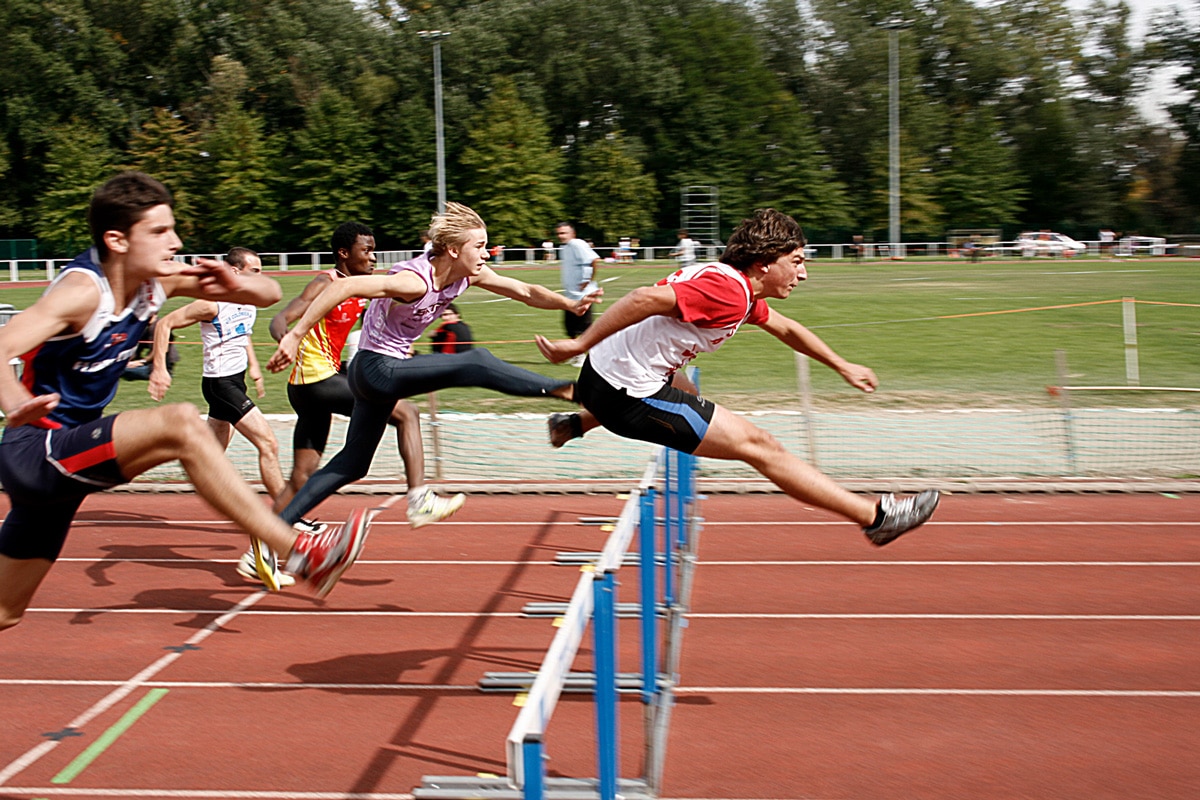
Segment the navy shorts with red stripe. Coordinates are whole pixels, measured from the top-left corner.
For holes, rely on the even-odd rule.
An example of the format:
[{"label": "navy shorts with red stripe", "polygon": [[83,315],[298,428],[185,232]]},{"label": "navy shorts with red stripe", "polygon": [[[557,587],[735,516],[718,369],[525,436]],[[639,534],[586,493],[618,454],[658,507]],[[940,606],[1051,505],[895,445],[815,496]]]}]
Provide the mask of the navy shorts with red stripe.
[{"label": "navy shorts with red stripe", "polygon": [[74,427],[49,429],[28,425],[6,430],[0,442],[0,481],[9,497],[11,508],[0,528],[0,553],[15,559],[45,558],[53,561],[58,557],[75,514],[86,495],[127,482],[118,467],[112,437],[115,415]]}]

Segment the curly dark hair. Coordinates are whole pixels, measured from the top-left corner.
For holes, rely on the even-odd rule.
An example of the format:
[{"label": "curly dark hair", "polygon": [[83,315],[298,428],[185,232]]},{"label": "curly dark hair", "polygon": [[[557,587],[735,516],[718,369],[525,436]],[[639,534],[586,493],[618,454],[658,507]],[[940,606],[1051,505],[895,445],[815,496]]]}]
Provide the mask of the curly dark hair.
[{"label": "curly dark hair", "polygon": [[757,264],[768,263],[783,255],[805,246],[807,242],[801,227],[793,218],[772,208],[757,209],[753,217],[743,220],[731,235],[720,260],[744,273]]},{"label": "curly dark hair", "polygon": [[339,249],[351,250],[359,236],[374,236],[372,229],[361,223],[352,221],[340,224],[331,236],[331,252],[336,259]]}]

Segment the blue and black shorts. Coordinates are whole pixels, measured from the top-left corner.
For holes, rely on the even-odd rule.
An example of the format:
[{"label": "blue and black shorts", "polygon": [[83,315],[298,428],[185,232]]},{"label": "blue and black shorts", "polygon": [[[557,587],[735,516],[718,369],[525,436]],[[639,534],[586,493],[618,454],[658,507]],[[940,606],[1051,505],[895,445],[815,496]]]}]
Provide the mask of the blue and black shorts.
[{"label": "blue and black shorts", "polygon": [[58,557],[75,514],[86,495],[127,482],[118,466],[112,438],[114,415],[70,428],[47,429],[26,425],[6,430],[0,444],[0,480],[11,501],[11,508],[0,528],[0,553],[14,559],[44,558],[53,561]]},{"label": "blue and black shorts", "polygon": [[683,452],[694,453],[706,434],[716,408],[714,403],[668,384],[649,397],[630,397],[625,389],[613,387],[593,369],[589,358],[581,369],[575,391],[575,399],[591,412],[603,426],[613,433],[628,438],[660,444]]}]

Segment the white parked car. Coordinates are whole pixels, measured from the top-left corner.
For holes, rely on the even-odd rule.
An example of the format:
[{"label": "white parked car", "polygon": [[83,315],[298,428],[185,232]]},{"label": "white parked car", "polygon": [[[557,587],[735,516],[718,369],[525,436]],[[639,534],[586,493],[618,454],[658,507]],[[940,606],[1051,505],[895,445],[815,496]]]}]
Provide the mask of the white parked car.
[{"label": "white parked car", "polygon": [[1088,250],[1086,244],[1059,233],[1044,231],[1040,232],[1026,232],[1019,235],[1018,241],[1026,243],[1035,256],[1070,257],[1085,254]]}]

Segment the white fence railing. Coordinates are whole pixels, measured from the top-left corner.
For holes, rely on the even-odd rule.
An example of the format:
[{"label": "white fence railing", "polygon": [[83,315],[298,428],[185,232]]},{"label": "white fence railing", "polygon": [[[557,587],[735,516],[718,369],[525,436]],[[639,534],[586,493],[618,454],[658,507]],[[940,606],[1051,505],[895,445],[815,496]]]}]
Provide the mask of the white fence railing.
[{"label": "white fence railing", "polygon": [[[968,255],[947,242],[909,242],[894,245],[886,243],[864,243],[857,257],[866,260],[888,260],[906,258],[960,258],[965,261],[970,260]],[[73,259],[39,259],[0,260],[0,281],[49,281]],[[329,252],[290,252],[260,253],[265,270],[306,272],[332,268],[333,260]],[[671,260],[672,245],[634,248],[606,247],[593,248],[608,261],[633,264]],[[512,247],[503,249],[492,261],[493,265],[514,267],[557,264],[556,252],[539,247]],[[1200,257],[1200,245],[1155,244],[1147,247],[1116,247],[1113,254],[1121,256],[1161,256]],[[809,244],[805,251],[809,259],[844,260],[855,258],[854,245],[847,243]],[[378,262],[381,267],[416,257],[420,250],[377,251]],[[724,246],[701,246],[696,255],[700,260],[716,260]],[[1102,255],[1099,241],[1085,241],[1087,252],[1082,256],[1095,257]],[[220,254],[197,253],[177,256],[177,260],[190,261],[197,257],[219,258]]]}]

